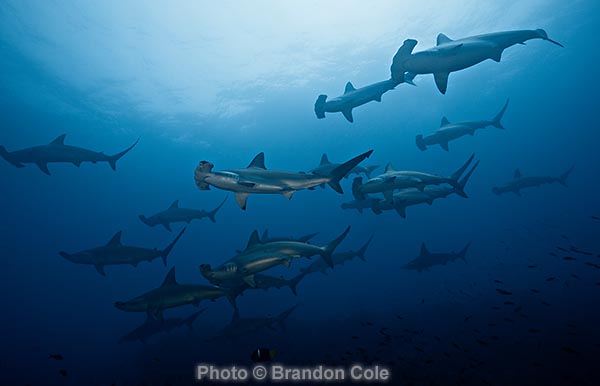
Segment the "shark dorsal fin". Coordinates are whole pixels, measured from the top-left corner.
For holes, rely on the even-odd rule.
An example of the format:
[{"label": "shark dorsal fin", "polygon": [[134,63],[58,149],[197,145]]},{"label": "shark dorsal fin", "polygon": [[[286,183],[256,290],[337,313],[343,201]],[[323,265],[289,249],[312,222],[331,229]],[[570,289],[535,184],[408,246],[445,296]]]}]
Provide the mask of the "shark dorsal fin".
[{"label": "shark dorsal fin", "polygon": [[269,228],[265,229],[262,235],[261,241],[263,242],[269,238],[269,233],[268,229]]},{"label": "shark dorsal fin", "polygon": [[330,164],[330,160],[329,162],[328,157],[326,153],[324,153],[321,158],[320,165],[325,165]]},{"label": "shark dorsal fin", "polygon": [[437,40],[436,45],[444,44],[445,43],[452,42],[453,40],[449,38],[449,37],[442,33],[439,33],[437,37]]},{"label": "shark dorsal fin", "polygon": [[266,169],[265,165],[264,156],[264,152],[260,152],[262,153],[257,154],[248,166],[248,168],[255,168]]},{"label": "shark dorsal fin", "polygon": [[421,256],[426,256],[430,254],[424,242],[423,242],[421,246],[420,255]]},{"label": "shark dorsal fin", "polygon": [[121,239],[122,231],[118,231],[109,241],[106,245],[121,245]]},{"label": "shark dorsal fin", "polygon": [[442,127],[450,124],[449,120],[444,116],[441,121],[440,127]]},{"label": "shark dorsal fin", "polygon": [[345,85],[345,90],[344,94],[351,92],[356,90],[352,83],[351,82],[347,82],[346,87]]},{"label": "shark dorsal fin", "polygon": [[247,244],[246,249],[248,249],[258,244],[260,244],[260,239],[257,230],[254,230],[250,236],[250,237]]},{"label": "shark dorsal fin", "polygon": [[232,324],[239,321],[240,320],[239,309],[240,308],[235,307],[231,322]]},{"label": "shark dorsal fin", "polygon": [[175,271],[175,267],[172,267],[168,273],[167,274],[162,284],[161,283],[161,287],[172,285],[176,285],[178,284],[176,280]]},{"label": "shark dorsal fin", "polygon": [[519,169],[516,169],[514,173],[514,179],[522,178],[521,177],[522,175]]},{"label": "shark dorsal fin", "polygon": [[63,134],[59,136],[49,143],[52,145],[64,145],[64,142],[66,135],[67,134]]},{"label": "shark dorsal fin", "polygon": [[391,163],[386,164],[385,173],[392,172],[396,171],[395,170],[395,169]]},{"label": "shark dorsal fin", "polygon": [[171,209],[172,208],[179,208],[179,200],[175,200],[170,206],[169,208]]}]

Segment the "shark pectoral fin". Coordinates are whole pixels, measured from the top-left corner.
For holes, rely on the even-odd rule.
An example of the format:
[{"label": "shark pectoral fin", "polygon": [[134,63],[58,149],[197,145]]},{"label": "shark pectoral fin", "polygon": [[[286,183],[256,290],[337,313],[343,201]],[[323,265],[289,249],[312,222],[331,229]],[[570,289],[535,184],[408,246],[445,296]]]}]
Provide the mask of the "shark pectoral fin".
[{"label": "shark pectoral fin", "polygon": [[106,276],[106,274],[104,270],[104,266],[102,265],[95,265],[95,267],[98,273],[102,275],[102,276]]},{"label": "shark pectoral fin", "polygon": [[[287,267],[290,267],[291,265],[291,263],[292,259],[290,258],[286,260],[285,260],[282,264]],[[310,257],[308,257],[309,259],[310,261]]]},{"label": "shark pectoral fin", "polygon": [[472,136],[474,135],[476,130],[473,128],[474,129],[470,129],[468,133],[468,134]]},{"label": "shark pectoral fin", "polygon": [[393,190],[387,190],[383,192],[383,195],[386,201],[388,202],[392,202],[393,200]]},{"label": "shark pectoral fin", "polygon": [[82,162],[83,161],[73,161],[73,163],[76,167],[80,167]]},{"label": "shark pectoral fin", "polygon": [[250,287],[255,288],[256,286],[254,275],[250,275],[243,277],[243,281],[250,286]]},{"label": "shark pectoral fin", "polygon": [[242,210],[246,210],[247,198],[248,200],[249,193],[235,192],[237,193],[234,193],[235,198],[238,205]]},{"label": "shark pectoral fin", "polygon": [[375,96],[374,100],[378,102],[381,102],[381,99],[383,94],[378,94],[380,95]]},{"label": "shark pectoral fin", "polygon": [[446,93],[447,85],[449,74],[450,73],[434,73],[434,78],[436,85],[441,93],[444,94]]},{"label": "shark pectoral fin", "polygon": [[449,151],[448,142],[444,142],[440,143],[440,145],[445,151]]},{"label": "shark pectoral fin", "polygon": [[495,52],[494,52],[490,55],[490,59],[494,60],[495,62],[499,62],[501,61],[501,57],[503,52],[503,49],[499,49]]},{"label": "shark pectoral fin", "polygon": [[36,164],[41,171],[48,175],[52,175],[51,174],[48,168],[46,163],[36,163]]},{"label": "shark pectoral fin", "polygon": [[170,223],[163,223],[162,225],[164,226],[167,231],[172,232],[172,228],[170,227]]},{"label": "shark pectoral fin", "polygon": [[352,109],[344,109],[346,110],[342,110],[342,113],[347,120],[352,123],[353,123],[353,120]]},{"label": "shark pectoral fin", "polygon": [[295,192],[294,190],[292,190],[288,191],[282,192],[282,195],[289,200],[291,200],[292,197]]},{"label": "shark pectoral fin", "polygon": [[406,207],[397,207],[395,208],[397,212],[402,218],[406,218]]},{"label": "shark pectoral fin", "polygon": [[130,264],[134,267],[137,267],[138,263],[139,262],[134,262]]}]

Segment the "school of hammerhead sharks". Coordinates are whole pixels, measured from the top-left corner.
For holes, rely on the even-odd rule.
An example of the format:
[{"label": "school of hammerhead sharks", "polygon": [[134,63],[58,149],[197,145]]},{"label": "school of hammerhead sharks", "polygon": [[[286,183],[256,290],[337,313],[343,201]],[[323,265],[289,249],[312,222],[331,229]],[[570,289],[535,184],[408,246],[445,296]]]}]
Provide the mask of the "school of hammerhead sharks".
[{"label": "school of hammerhead sharks", "polygon": [[[121,339],[145,341],[149,336],[183,325],[190,326],[203,309],[184,319],[164,319],[163,310],[192,304],[198,306],[201,301],[227,298],[235,310],[233,321],[223,330],[223,334],[249,330],[237,312],[236,298],[247,290],[289,287],[295,295],[298,283],[308,274],[323,271],[357,257],[363,259],[372,237],[358,251],[334,252],[350,231],[350,226],[337,237],[322,247],[309,242],[315,233],[299,237],[271,237],[266,230],[260,237],[256,229],[251,235],[245,249],[215,268],[206,263],[199,266],[200,273],[210,284],[179,284],[172,267],[161,285],[129,300],[115,302],[115,307],[121,311],[146,313],[146,322]],[[376,214],[393,210],[405,218],[407,207],[425,203],[431,205],[434,200],[454,194],[466,198],[465,186],[479,163],[473,155],[449,177],[418,171],[397,170],[389,163],[382,175],[370,176],[379,166],[359,166],[374,150],[370,150],[343,163],[332,163],[324,153],[319,166],[307,172],[291,172],[266,169],[264,153],[259,153],[246,168],[215,171],[212,162],[202,160],[195,169],[194,180],[199,190],[219,189],[233,192],[238,206],[245,211],[250,194],[280,194],[290,200],[296,191],[328,186],[338,193],[344,194],[339,181],[353,173],[357,175],[352,182],[353,200],[342,204],[341,208],[362,211],[369,209]],[[440,33],[435,47],[413,53],[417,40],[406,39],[393,57],[390,79],[357,89],[348,81],[343,95],[329,100],[327,95],[320,95],[313,108],[318,119],[325,118],[325,113],[341,112],[350,123],[354,121],[352,109],[372,101],[381,101],[382,95],[403,83],[413,84],[416,75],[433,74],[439,92],[445,94],[450,73],[468,68],[488,59],[500,62],[503,51],[507,48],[534,39],[542,39],[562,47],[560,43],[550,39],[544,29],[497,32],[453,40]],[[48,164],[59,162],[75,164],[107,162],[114,171],[117,161],[135,147],[137,142],[113,156],[65,144],[64,133],[48,144],[10,152],[0,145],[0,155],[18,169],[33,163],[43,172],[50,175]],[[133,265],[161,258],[166,266],[168,256],[185,231],[185,226],[165,249],[147,248],[123,245],[119,231],[104,245],[74,253],[60,252],[61,256],[73,263],[91,265],[103,276],[107,265]],[[416,146],[423,151],[437,144],[447,152],[449,142],[488,127],[503,128],[501,120],[508,106],[508,99],[497,115],[490,120],[451,123],[444,117],[438,130],[430,134],[416,136]],[[160,226],[171,232],[171,223],[189,223],[195,219],[209,218],[212,222],[225,201],[211,211],[182,208],[176,200],[165,210],[148,217],[140,214],[139,219],[149,227]],[[511,192],[519,196],[522,189],[558,182],[564,186],[573,167],[558,176],[525,177],[517,169],[512,180],[491,190],[496,194]],[[418,271],[464,257],[468,247],[457,253],[430,253],[423,244],[419,256],[404,267]],[[289,266],[295,258],[320,256],[291,280],[262,273],[280,265]],[[282,323],[295,307],[263,320],[259,327]],[[360,173],[368,178],[364,183]]]}]

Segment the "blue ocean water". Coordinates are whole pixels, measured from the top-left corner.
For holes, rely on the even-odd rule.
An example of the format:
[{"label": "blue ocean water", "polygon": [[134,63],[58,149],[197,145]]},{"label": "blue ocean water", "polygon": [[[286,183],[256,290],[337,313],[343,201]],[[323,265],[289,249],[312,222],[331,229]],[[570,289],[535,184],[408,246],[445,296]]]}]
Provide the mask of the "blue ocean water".
[{"label": "blue ocean water", "polygon": [[[261,346],[276,349],[276,360],[289,365],[379,363],[392,368],[393,384],[597,384],[600,377],[595,363],[600,351],[597,304],[600,296],[599,184],[597,38],[600,9],[595,1],[464,2],[321,3],[317,2],[201,3],[184,1],[171,3],[113,2],[84,4],[72,1],[3,1],[0,5],[0,144],[10,151],[45,144],[66,132],[66,143],[114,155],[140,138],[140,143],[111,170],[107,164],[50,164],[51,177],[32,165],[20,169],[0,159],[2,292],[0,383],[4,385],[192,385],[197,362],[251,366],[250,353]],[[118,342],[120,337],[145,321],[143,313],[125,313],[112,306],[160,285],[170,267],[176,267],[178,282],[208,284],[197,269],[200,264],[218,265],[244,248],[253,229],[281,236],[319,233],[312,242],[323,246],[350,225],[353,229],[337,250],[357,249],[374,234],[364,262],[357,258],[327,273],[306,276],[295,297],[287,288],[247,292],[236,300],[242,317],[274,316],[298,303],[284,330],[263,329],[233,341],[206,341],[232,320],[232,308],[224,298],[200,305],[208,308],[198,319],[191,334],[183,328],[155,337],[145,344]],[[246,212],[239,209],[231,193],[216,189],[198,191],[193,179],[197,162],[208,159],[218,170],[245,167],[258,152],[265,152],[267,168],[304,172],[317,166],[323,153],[339,163],[373,148],[374,153],[363,165],[393,165],[397,168],[450,175],[473,153],[480,164],[467,185],[468,200],[454,195],[430,205],[409,206],[405,220],[392,211],[378,215],[340,209],[342,203],[352,200],[351,178],[342,181],[344,196],[328,188],[297,192],[290,201],[278,195],[250,195]],[[446,95],[439,94],[431,75],[417,76],[415,87],[402,83],[381,99],[354,109],[354,124],[336,112],[319,121],[312,110],[318,94],[341,95],[348,80],[358,87],[387,79],[392,56],[407,37],[419,40],[417,50],[433,46],[438,31],[455,38],[495,31],[542,28],[565,49],[537,39],[505,50],[500,64],[490,60],[451,75]],[[73,264],[57,254],[103,245],[120,229],[124,244],[164,248],[177,234],[144,225],[137,216],[164,210],[177,198],[184,207],[210,210],[226,198],[214,224],[206,219],[192,222],[164,265],[159,260],[132,266],[107,266],[104,278],[91,266]],[[452,121],[491,119],[509,97],[511,102],[502,121],[506,131],[490,128],[450,143],[449,153],[435,146],[422,153],[415,145],[415,135],[436,131],[443,116]],[[525,176],[558,175],[574,164],[567,188],[554,184],[522,191],[522,196],[492,194],[492,187],[511,180],[517,167]],[[423,241],[432,252],[458,251],[472,241],[467,258],[419,273],[401,267],[417,256]],[[291,278],[318,256],[268,271],[269,275]],[[190,306],[165,311],[166,317],[186,317],[197,309]],[[62,354],[63,360],[48,359],[50,354]]]}]

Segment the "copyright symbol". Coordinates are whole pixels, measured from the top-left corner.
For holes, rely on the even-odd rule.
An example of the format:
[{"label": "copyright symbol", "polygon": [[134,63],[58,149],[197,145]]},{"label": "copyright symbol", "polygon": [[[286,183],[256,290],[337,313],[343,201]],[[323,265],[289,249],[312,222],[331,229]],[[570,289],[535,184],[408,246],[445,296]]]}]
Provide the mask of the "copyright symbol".
[{"label": "copyright symbol", "polygon": [[264,380],[267,376],[267,369],[263,366],[258,365],[260,366],[254,366],[252,373],[253,373],[253,377],[257,380]]}]

